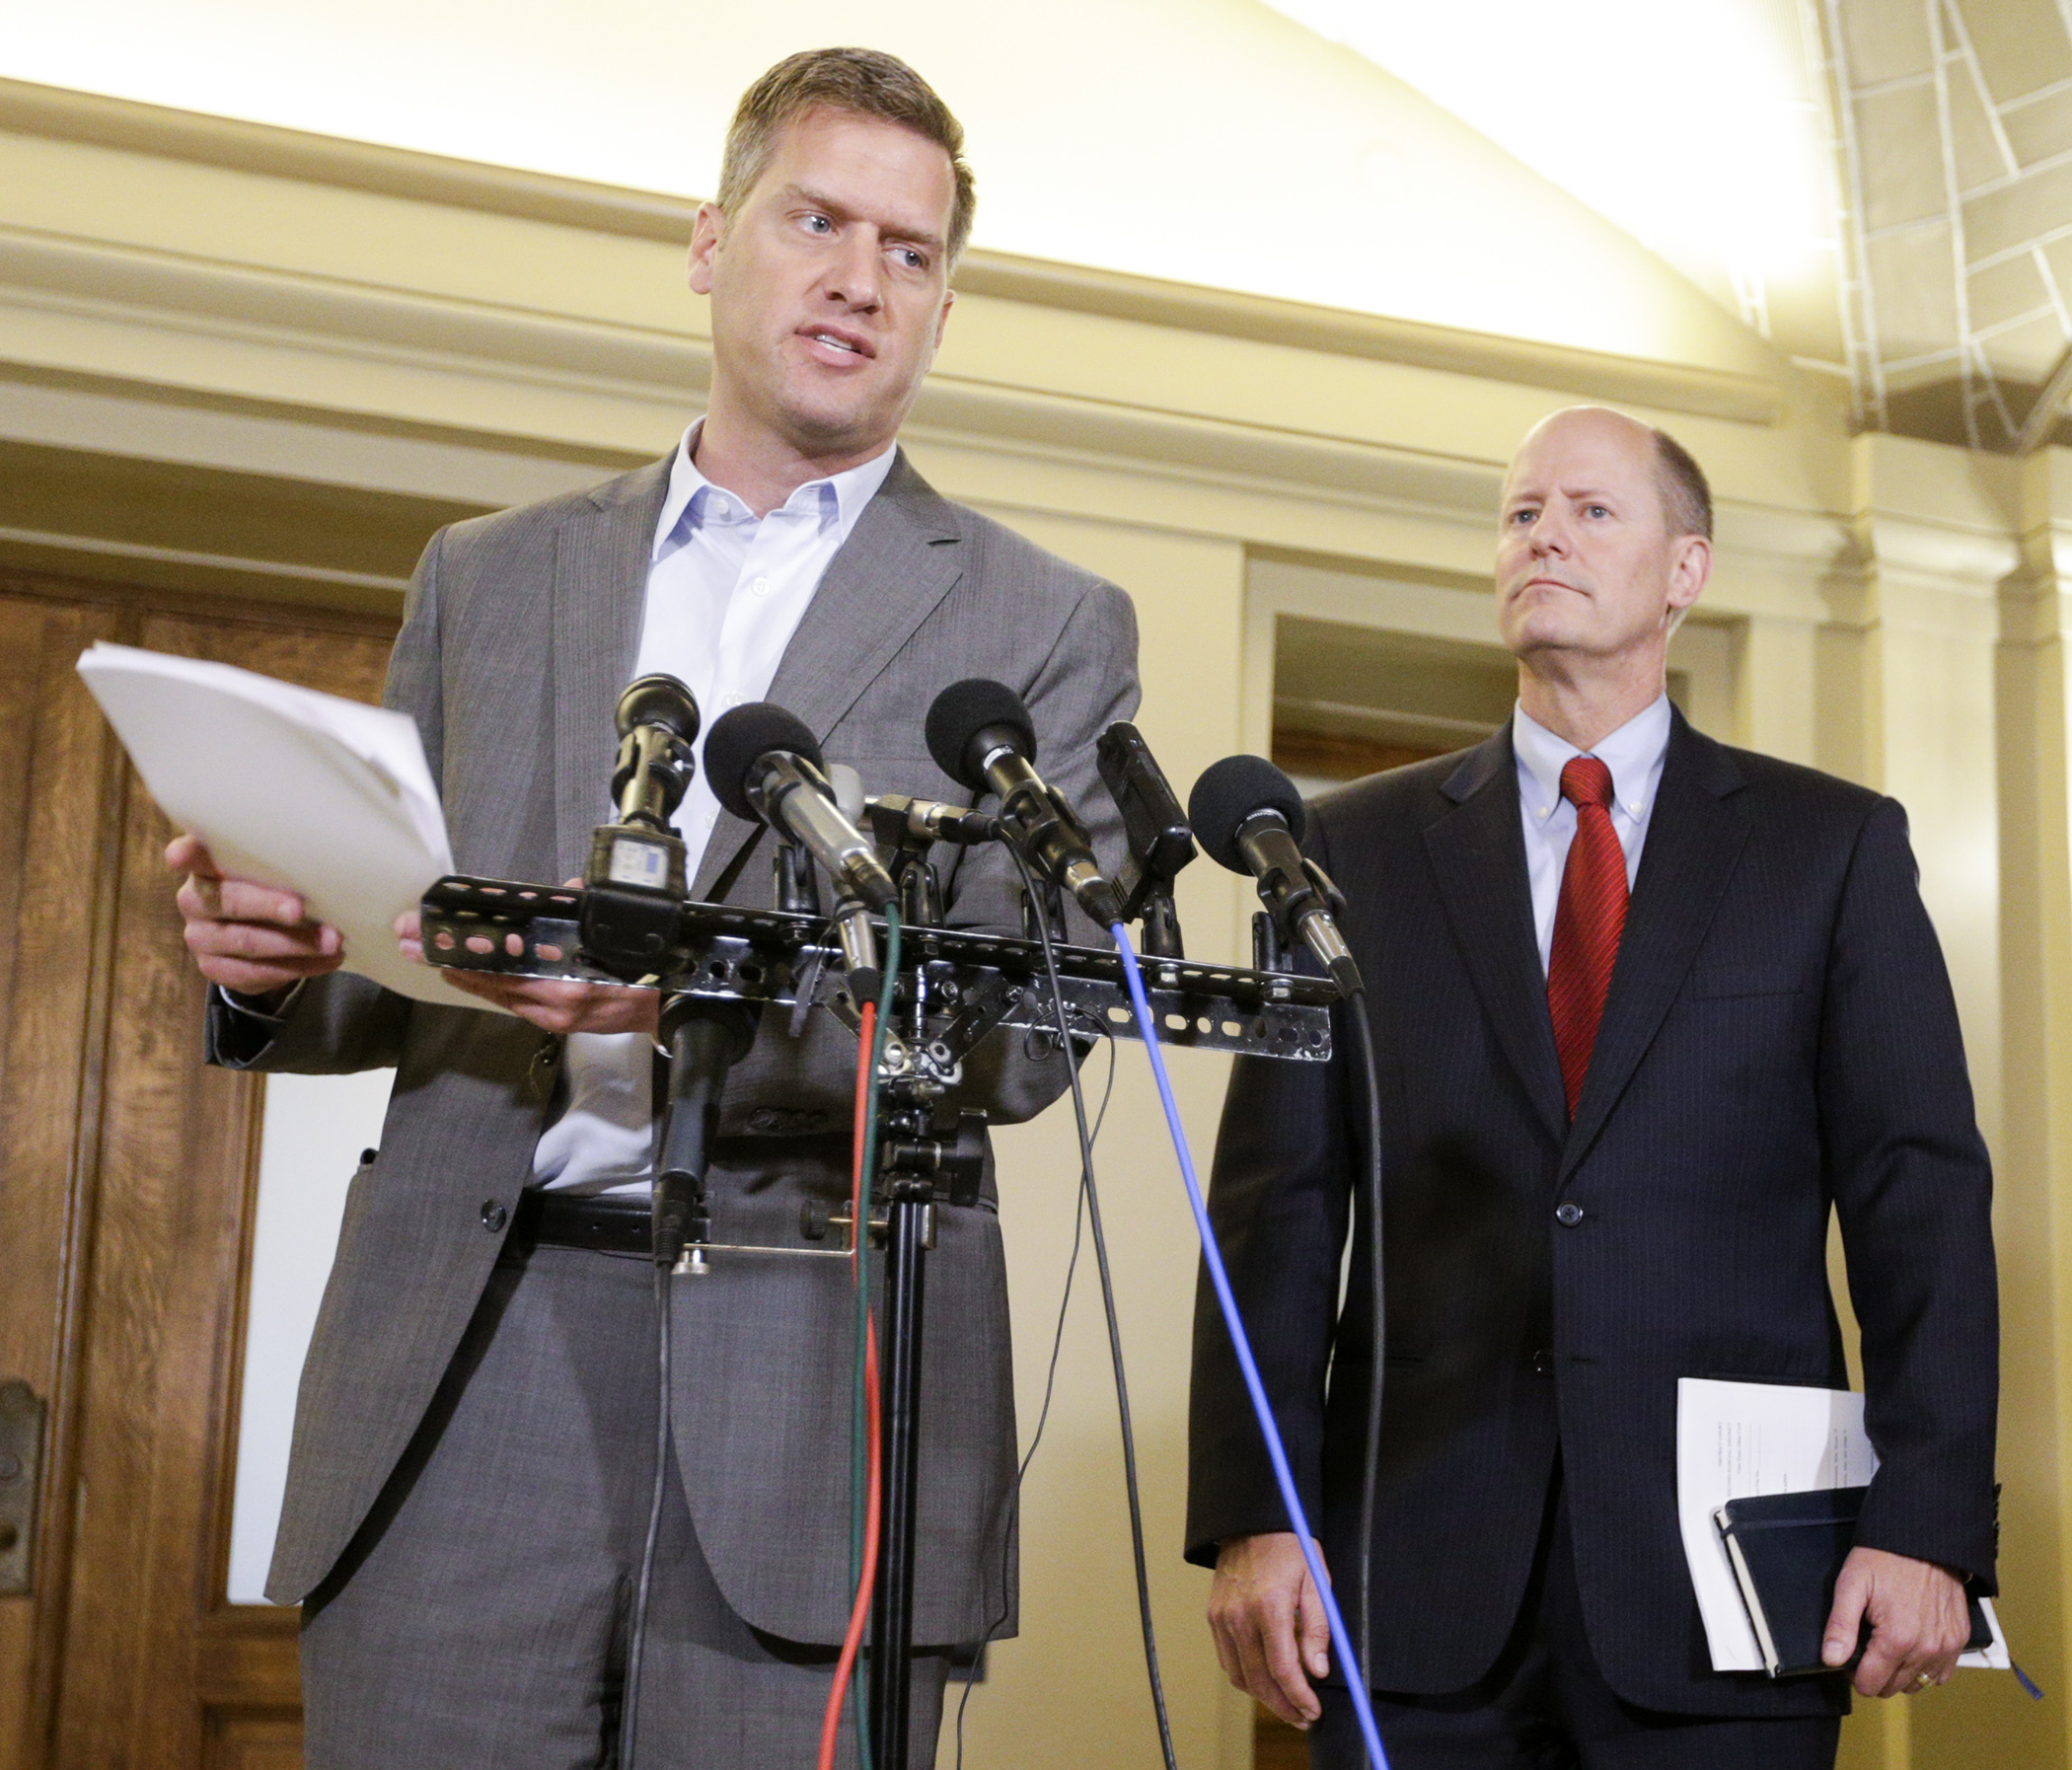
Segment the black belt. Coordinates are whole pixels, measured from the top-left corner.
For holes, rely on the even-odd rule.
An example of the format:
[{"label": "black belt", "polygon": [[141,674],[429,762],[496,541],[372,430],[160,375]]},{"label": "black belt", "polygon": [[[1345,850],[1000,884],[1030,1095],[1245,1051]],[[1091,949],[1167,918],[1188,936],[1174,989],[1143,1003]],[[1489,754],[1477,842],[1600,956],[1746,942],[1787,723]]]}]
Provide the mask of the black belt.
[{"label": "black belt", "polygon": [[582,1196],[534,1188],[522,1191],[511,1231],[511,1242],[646,1255],[652,1252],[652,1207],[647,1198]]}]

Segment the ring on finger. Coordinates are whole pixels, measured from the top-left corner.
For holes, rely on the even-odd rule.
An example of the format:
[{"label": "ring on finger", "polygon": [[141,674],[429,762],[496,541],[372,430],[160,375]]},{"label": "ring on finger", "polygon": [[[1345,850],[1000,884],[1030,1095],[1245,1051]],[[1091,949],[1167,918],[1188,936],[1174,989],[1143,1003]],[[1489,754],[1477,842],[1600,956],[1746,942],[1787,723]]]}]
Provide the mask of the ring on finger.
[{"label": "ring on finger", "polygon": [[1924,1670],[1918,1674],[1909,1687],[1913,1691],[1923,1690],[1931,1686],[1935,1681],[1931,1673]]}]

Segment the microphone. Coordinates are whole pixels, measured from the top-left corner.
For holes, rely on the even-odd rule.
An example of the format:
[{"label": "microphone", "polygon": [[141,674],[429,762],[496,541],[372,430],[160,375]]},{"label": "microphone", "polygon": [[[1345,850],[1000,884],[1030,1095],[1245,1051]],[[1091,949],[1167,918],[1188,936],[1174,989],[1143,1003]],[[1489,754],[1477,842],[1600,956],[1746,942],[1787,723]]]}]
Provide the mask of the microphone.
[{"label": "microphone", "polygon": [[836,804],[833,787],[822,771],[822,754],[811,730],[793,714],[770,701],[740,704],[718,718],[705,741],[706,777],[722,806],[740,818],[767,823],[782,837],[810,851],[835,881],[840,899],[835,920],[853,999],[874,998],[881,981],[875,936],[865,908],[882,910],[896,898],[896,887],[872,845]]},{"label": "microphone", "polygon": [[808,727],[788,711],[769,701],[739,705],[718,718],[706,739],[704,753],[708,782],[722,805],[736,816],[764,823],[810,850],[835,882],[839,893],[880,910],[893,901],[897,890],[871,843],[841,810],[825,774],[820,746]]},{"label": "microphone", "polygon": [[1033,723],[1023,700],[1005,685],[976,677],[953,684],[937,696],[926,716],[925,733],[929,753],[943,773],[974,791],[992,790],[1000,798],[999,830],[1042,874],[1072,893],[1089,917],[1104,930],[1123,921],[1122,901],[1113,884],[1102,875],[1087,833],[1062,795],[1042,779],[1033,766],[1038,751]]},{"label": "microphone", "polygon": [[618,818],[594,830],[584,873],[585,895],[581,921],[581,948],[592,961],[630,983],[667,975],[684,957],[676,929],[677,911],[687,891],[685,847],[670,822],[695,774],[693,744],[700,727],[700,711],[688,687],[671,675],[656,673],[635,680],[622,693],[615,715],[621,742],[611,786]]},{"label": "microphone", "polygon": [[616,725],[621,741],[612,786],[621,825],[643,825],[665,834],[695,771],[692,747],[700,728],[701,714],[689,688],[671,674],[655,673],[634,680],[623,693],[616,708]]},{"label": "microphone", "polygon": [[1237,754],[1214,765],[1197,780],[1188,805],[1189,821],[1204,851],[1230,870],[1255,876],[1260,898],[1287,937],[1299,936],[1348,997],[1365,988],[1359,971],[1332,913],[1334,903],[1342,903],[1336,888],[1315,862],[1304,857],[1296,845],[1306,826],[1306,809],[1295,785],[1282,771],[1263,758]]}]

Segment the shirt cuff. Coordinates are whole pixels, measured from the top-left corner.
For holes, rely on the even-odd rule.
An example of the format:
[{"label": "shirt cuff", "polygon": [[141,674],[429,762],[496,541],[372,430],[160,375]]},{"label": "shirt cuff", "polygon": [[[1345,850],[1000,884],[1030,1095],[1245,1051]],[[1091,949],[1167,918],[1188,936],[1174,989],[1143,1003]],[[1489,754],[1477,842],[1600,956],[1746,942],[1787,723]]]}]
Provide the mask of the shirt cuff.
[{"label": "shirt cuff", "polygon": [[262,998],[241,996],[220,985],[211,985],[211,995],[240,1021],[251,1026],[278,1029],[306,987],[307,979],[296,981],[276,1007],[268,1009],[259,1005]]}]

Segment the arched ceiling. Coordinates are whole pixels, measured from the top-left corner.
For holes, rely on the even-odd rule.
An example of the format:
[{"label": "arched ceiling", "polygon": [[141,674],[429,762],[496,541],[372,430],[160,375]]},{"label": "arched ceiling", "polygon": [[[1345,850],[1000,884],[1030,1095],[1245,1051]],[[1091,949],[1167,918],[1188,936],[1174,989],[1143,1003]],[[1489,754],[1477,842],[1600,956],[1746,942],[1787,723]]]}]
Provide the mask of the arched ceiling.
[{"label": "arched ceiling", "polygon": [[1844,319],[1862,415],[1869,425],[1998,449],[2033,447],[2054,431],[2064,437],[2063,403],[2072,386],[2072,0],[1820,0],[1851,224]]},{"label": "arched ceiling", "polygon": [[2072,369],[2072,0],[1573,0],[1553,32],[1541,0],[1486,0],[1441,8],[1406,0],[1266,0],[1277,9],[1395,72],[1682,268],[1791,356],[1846,371],[1865,426],[2001,450],[2033,447],[2059,426]]}]

